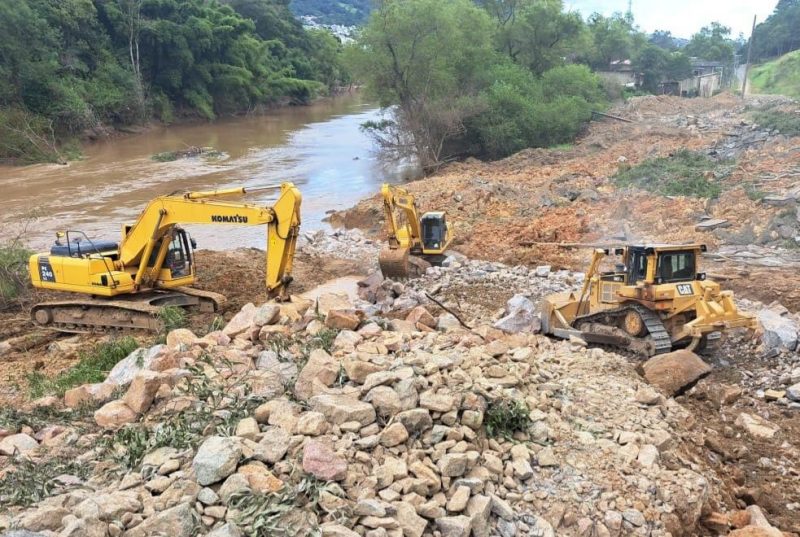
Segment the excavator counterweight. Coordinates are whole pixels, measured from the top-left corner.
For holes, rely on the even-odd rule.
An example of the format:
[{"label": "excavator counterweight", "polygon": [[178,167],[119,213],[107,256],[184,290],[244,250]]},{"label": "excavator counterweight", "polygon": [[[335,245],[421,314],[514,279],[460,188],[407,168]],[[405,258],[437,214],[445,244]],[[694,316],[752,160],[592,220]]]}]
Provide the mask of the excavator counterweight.
[{"label": "excavator counterweight", "polygon": [[76,293],[86,298],[38,304],[31,311],[33,321],[39,325],[67,332],[88,332],[114,330],[159,330],[162,324],[159,315],[164,306],[194,307],[207,312],[218,311],[226,301],[224,295],[192,288],[196,280],[195,243],[180,224],[193,224],[266,226],[267,243],[266,264],[266,297],[281,300],[288,299],[288,289],[300,223],[301,194],[292,183],[282,183],[277,201],[270,207],[222,200],[254,191],[241,187],[222,190],[168,195],[153,199],[140,214],[135,224],[123,226],[121,239],[118,243],[110,241],[94,242],[81,232],[69,231],[60,233],[50,252],[31,255],[29,266],[32,286],[43,289]]}]

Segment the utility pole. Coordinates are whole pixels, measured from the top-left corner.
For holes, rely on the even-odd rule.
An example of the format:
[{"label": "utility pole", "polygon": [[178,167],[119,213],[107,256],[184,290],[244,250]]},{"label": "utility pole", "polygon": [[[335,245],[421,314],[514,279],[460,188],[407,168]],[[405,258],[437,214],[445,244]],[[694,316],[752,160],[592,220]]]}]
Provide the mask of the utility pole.
[{"label": "utility pole", "polygon": [[747,62],[745,68],[744,79],[742,89],[742,100],[744,100],[746,96],[747,91],[748,79],[750,67],[752,50],[756,25],[757,16],[754,15],[753,25],[750,40],[748,46],[747,58]]}]

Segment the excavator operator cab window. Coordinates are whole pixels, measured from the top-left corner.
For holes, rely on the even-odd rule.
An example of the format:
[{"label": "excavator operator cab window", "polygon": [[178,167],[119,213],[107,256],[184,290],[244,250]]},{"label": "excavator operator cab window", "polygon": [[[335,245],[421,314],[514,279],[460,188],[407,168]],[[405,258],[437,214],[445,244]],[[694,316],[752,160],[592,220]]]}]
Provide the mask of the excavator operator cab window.
[{"label": "excavator operator cab window", "polygon": [[191,271],[191,252],[189,244],[189,237],[185,231],[179,230],[175,235],[171,243],[165,260],[164,267],[169,269],[173,278],[189,275]]},{"label": "excavator operator cab window", "polygon": [[660,283],[666,283],[692,281],[696,278],[696,261],[694,251],[674,251],[659,253],[658,259],[657,275]]},{"label": "excavator operator cab window", "polygon": [[421,230],[423,246],[424,249],[441,249],[444,245],[446,230],[445,213],[435,212],[437,213],[427,213],[421,217]]}]

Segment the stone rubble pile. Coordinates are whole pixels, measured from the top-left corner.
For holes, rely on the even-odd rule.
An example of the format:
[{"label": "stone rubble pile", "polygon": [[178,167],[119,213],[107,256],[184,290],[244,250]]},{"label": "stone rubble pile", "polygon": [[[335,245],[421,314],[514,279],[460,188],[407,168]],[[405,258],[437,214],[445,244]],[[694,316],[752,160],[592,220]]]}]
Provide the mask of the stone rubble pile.
[{"label": "stone rubble pile", "polygon": [[381,243],[368,238],[358,229],[338,230],[331,232],[321,231],[301,233],[298,243],[298,251],[327,258],[361,261],[365,270],[372,269],[377,269],[377,261],[379,252],[381,248]]},{"label": "stone rubble pile", "polygon": [[[317,530],[325,537],[421,537],[693,535],[716,495],[700,464],[690,463],[680,454],[691,418],[682,406],[647,384],[621,356],[575,342],[557,342],[538,335],[526,324],[530,298],[514,296],[501,323],[506,332],[478,320],[470,331],[444,314],[435,315],[417,300],[426,282],[438,286],[439,295],[460,281],[507,279],[522,290],[541,292],[563,288],[574,275],[506,268],[490,263],[454,262],[407,286],[376,280],[361,289],[370,299],[353,304],[343,295],[321,296],[316,304],[297,299],[291,304],[246,305],[223,330],[200,337],[183,328],[169,333],[166,344],[139,350],[118,364],[103,383],[76,388],[65,395],[64,405],[101,404],[93,418],[106,432],[84,435],[65,427],[38,441],[24,432],[5,437],[0,444],[2,454],[37,458],[68,447],[83,449],[80,461],[94,466],[94,475],[71,490],[46,499],[26,510],[15,510],[7,525],[29,533],[5,533],[38,537],[310,535]],[[180,448],[167,444],[149,450],[130,470],[114,465],[101,439],[135,422],[156,431],[179,412],[200,411],[221,396],[213,417],[231,422],[227,431],[207,426],[194,446]],[[496,433],[508,417],[501,412],[508,400],[523,406],[524,425]],[[763,514],[720,513],[730,529],[762,524]],[[379,313],[404,314],[387,325]],[[365,312],[358,304],[382,306],[374,313]],[[261,497],[272,501],[252,507]],[[242,407],[241,400],[259,403]]]}]

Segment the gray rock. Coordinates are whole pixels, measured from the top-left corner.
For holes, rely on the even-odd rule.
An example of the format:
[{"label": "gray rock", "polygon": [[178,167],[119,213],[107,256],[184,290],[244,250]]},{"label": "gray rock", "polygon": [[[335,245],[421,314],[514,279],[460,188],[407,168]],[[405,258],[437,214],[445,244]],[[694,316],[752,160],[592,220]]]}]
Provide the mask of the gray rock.
[{"label": "gray rock", "polygon": [[237,525],[232,522],[229,522],[224,525],[218,528],[207,534],[207,537],[240,537],[243,535],[241,531]]},{"label": "gray rock", "polygon": [[471,530],[471,520],[469,517],[461,515],[461,516],[444,517],[436,519],[436,525],[442,537],[469,537]]},{"label": "gray rock", "polygon": [[230,475],[235,471],[241,455],[242,450],[238,442],[231,438],[212,436],[205,440],[198,450],[193,462],[193,467],[196,474],[197,481],[200,485],[205,486],[221,481]]},{"label": "gray rock", "polygon": [[129,530],[125,534],[126,537],[148,537],[156,535],[165,535],[171,537],[193,537],[197,522],[197,515],[189,503],[183,503],[176,506],[157,513],[144,520],[141,524]]},{"label": "gray rock", "polygon": [[518,294],[512,297],[507,303],[506,310],[506,315],[495,323],[494,327],[507,333],[519,333],[523,332],[534,333],[538,333],[541,329],[541,321],[536,311],[536,307],[534,303],[524,295]]},{"label": "gray rock", "polygon": [[140,348],[134,351],[125,358],[116,364],[108,374],[106,381],[118,386],[125,386],[131,383],[137,372],[143,369],[148,369],[155,358],[161,354],[166,348],[164,345],[157,345],[150,348]]},{"label": "gray rock", "polygon": [[763,344],[767,349],[780,348],[791,350],[795,350],[798,343],[798,333],[800,330],[796,321],[771,309],[765,309],[758,312],[757,317],[764,331],[763,340]]},{"label": "gray rock", "polygon": [[786,397],[792,401],[800,402],[800,382],[787,388],[786,393]]},{"label": "gray rock", "polygon": [[0,534],[0,537],[49,537],[43,533],[29,531],[27,530],[10,530]]}]

